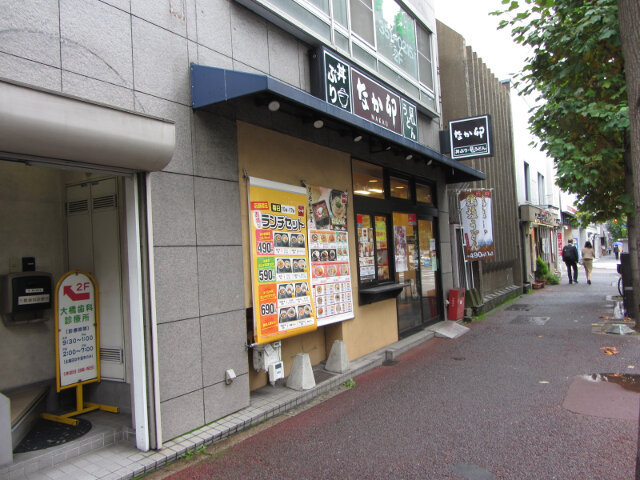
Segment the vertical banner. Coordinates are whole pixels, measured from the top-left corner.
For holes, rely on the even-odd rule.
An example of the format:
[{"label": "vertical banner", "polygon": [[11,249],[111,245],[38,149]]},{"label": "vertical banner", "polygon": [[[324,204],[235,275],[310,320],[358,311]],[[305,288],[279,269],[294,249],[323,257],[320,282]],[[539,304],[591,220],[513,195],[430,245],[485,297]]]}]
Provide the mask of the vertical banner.
[{"label": "vertical banner", "polygon": [[88,272],[73,270],[63,275],[56,286],[55,305],[55,326],[57,391],[86,383],[100,381],[99,360],[99,335],[98,294],[96,281]]},{"label": "vertical banner", "polygon": [[311,283],[316,310],[317,324],[321,326],[349,319],[354,317],[353,308],[348,242],[347,221],[348,192],[317,186],[308,186],[307,190],[309,206],[309,220]]},{"label": "vertical banner", "polygon": [[306,190],[302,188],[255,178],[249,178],[249,219],[250,225],[254,323],[254,335],[256,343],[263,344],[317,329],[316,318],[312,302],[309,278],[307,226],[307,201]]},{"label": "vertical banner", "polygon": [[492,224],[492,192],[488,189],[474,190],[464,191],[459,194],[461,224],[465,241],[465,259],[468,261],[491,259],[495,257]]}]

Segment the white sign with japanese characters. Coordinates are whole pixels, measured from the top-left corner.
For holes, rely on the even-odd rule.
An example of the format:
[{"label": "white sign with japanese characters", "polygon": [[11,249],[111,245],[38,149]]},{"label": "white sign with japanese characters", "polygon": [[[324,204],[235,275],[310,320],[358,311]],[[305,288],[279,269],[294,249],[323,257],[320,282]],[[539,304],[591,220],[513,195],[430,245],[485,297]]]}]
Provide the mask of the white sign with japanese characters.
[{"label": "white sign with japanese characters", "polygon": [[78,270],[73,270],[65,274],[59,281],[56,289],[55,306],[56,311],[57,385],[58,391],[78,384],[99,381],[98,300],[97,285],[94,278],[88,273]]}]

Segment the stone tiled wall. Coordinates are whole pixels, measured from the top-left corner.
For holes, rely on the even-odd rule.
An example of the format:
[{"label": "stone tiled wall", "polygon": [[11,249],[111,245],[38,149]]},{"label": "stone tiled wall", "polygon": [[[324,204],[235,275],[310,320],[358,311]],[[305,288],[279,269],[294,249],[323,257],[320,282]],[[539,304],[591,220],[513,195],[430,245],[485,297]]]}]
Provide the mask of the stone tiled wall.
[{"label": "stone tiled wall", "polygon": [[[163,438],[169,439],[248,405],[249,391],[243,281],[236,120],[204,112],[193,112],[190,105],[189,64],[194,63],[251,72],[265,73],[303,90],[310,90],[308,46],[231,0],[2,0],[0,19],[0,77],[175,121],[177,137],[175,156],[165,170],[150,175],[160,374],[160,394]],[[437,147],[437,121],[420,129],[421,141]],[[229,387],[224,382],[224,371],[232,367],[238,377]],[[431,9],[422,7],[421,15],[433,22]]]},{"label": "stone tiled wall", "polygon": [[[191,110],[189,68],[191,62],[246,71],[267,73],[297,87],[308,89],[309,79],[305,44],[230,0],[4,0],[0,17],[0,77],[175,121],[178,142],[173,159],[164,171],[151,174],[155,283],[156,288],[162,425],[163,436],[166,440],[249,405],[249,391],[244,300],[236,130],[235,120]],[[228,387],[224,382],[224,372],[231,367],[239,377]]]}]

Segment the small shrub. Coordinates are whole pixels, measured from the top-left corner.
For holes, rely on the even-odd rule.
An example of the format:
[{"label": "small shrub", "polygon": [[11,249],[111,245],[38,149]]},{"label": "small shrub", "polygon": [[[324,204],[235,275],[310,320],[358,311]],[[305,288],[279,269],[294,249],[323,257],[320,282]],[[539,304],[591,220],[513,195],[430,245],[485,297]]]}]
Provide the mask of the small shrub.
[{"label": "small shrub", "polygon": [[350,389],[354,387],[355,387],[355,381],[352,379],[350,379],[342,383],[343,386]]},{"label": "small shrub", "polygon": [[546,283],[550,285],[558,285],[560,282],[560,280],[558,276],[550,273],[547,277],[546,279]]},{"label": "small shrub", "polygon": [[539,255],[536,261],[536,267],[535,276],[537,280],[545,280],[548,278],[549,274],[549,270],[547,265],[542,259]]}]

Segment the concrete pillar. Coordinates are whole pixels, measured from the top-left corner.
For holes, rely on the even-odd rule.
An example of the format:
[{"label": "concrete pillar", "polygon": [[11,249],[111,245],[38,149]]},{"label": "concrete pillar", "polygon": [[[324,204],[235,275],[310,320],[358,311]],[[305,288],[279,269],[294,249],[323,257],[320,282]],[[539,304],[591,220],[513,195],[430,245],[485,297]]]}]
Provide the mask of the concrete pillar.
[{"label": "concrete pillar", "polygon": [[13,461],[13,451],[11,427],[11,415],[10,402],[9,398],[1,394],[0,395],[0,466],[11,464]]},{"label": "concrete pillar", "polygon": [[295,358],[288,378],[286,383],[287,387],[296,390],[307,390],[315,387],[316,385],[310,361],[310,356],[306,353],[298,353]]},{"label": "concrete pillar", "polygon": [[336,340],[333,344],[325,366],[326,371],[337,373],[344,373],[349,370],[349,362],[345,343],[341,340]]}]

